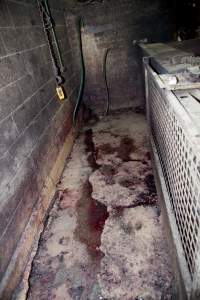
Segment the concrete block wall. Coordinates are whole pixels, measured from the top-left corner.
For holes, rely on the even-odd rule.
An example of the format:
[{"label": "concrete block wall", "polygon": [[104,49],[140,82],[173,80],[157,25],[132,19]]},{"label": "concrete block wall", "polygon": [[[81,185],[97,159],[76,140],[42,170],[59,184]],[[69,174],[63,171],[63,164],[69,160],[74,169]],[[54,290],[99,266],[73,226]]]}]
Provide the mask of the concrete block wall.
[{"label": "concrete block wall", "polygon": [[75,7],[74,11],[84,19],[83,37],[84,53],[87,74],[85,96],[85,101],[88,106],[100,114],[105,112],[106,102],[107,97],[104,79],[102,72],[103,64],[103,57],[106,49],[110,48],[107,59],[107,72],[108,84],[110,95],[111,109],[118,109],[124,107],[132,107],[144,104],[143,83],[142,68],[140,63],[142,58],[138,56],[137,47],[133,45],[133,41],[138,41],[146,39],[150,42],[163,42],[172,40],[175,29],[173,17],[174,12],[173,7],[173,1],[151,0],[143,0],[139,1],[135,0],[105,0],[101,2],[94,2],[90,5],[83,4]]},{"label": "concrete block wall", "polygon": [[[26,1],[14,0],[0,0],[0,7],[0,192],[0,283],[3,278],[17,245],[35,206],[38,201],[46,179],[58,154],[61,150],[67,136],[72,126],[72,113],[79,86],[79,67],[76,31],[67,27],[62,5],[59,1],[49,1],[56,27],[57,35],[64,63],[67,69],[63,76],[66,80],[64,85],[68,98],[63,103],[59,102],[55,93],[55,84],[50,57],[36,1],[30,0]],[[76,22],[73,15],[67,18],[71,23]]]},{"label": "concrete block wall", "polygon": [[[1,284],[17,250],[21,239],[34,210],[40,200],[40,195],[44,188],[49,174],[57,157],[63,158],[65,154],[59,155],[72,127],[72,113],[78,92],[80,76],[80,51],[78,46],[77,17],[83,16],[84,26],[82,32],[87,81],[84,97],[85,102],[91,109],[100,114],[105,111],[106,94],[104,78],[102,74],[103,58],[106,49],[110,48],[107,63],[107,74],[111,105],[111,109],[118,109],[124,107],[134,107],[143,103],[142,72],[137,50],[132,41],[147,38],[149,42],[170,40],[172,36],[171,15],[170,8],[160,0],[133,0],[107,0],[91,5],[74,5],[74,0],[48,0],[56,26],[56,31],[66,71],[62,74],[65,79],[64,87],[68,97],[63,103],[59,102],[55,94],[55,85],[50,56],[38,9],[36,0],[0,0],[0,192],[0,296],[2,286]],[[9,298],[4,294],[4,300]]]}]

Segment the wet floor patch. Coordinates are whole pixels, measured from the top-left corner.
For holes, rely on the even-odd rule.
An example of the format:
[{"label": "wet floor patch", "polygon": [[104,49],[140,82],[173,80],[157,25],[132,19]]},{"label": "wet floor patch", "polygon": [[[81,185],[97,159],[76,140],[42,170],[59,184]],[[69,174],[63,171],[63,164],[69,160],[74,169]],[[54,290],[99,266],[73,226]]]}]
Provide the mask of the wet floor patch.
[{"label": "wet floor patch", "polygon": [[99,283],[104,297],[108,299],[133,299],[155,300],[160,299],[171,300],[172,294],[172,275],[168,257],[165,252],[167,246],[165,240],[163,240],[161,219],[158,215],[154,207],[141,207],[124,209],[116,219],[116,215],[112,215],[106,222],[102,237],[101,250],[105,255],[101,262],[101,271],[99,277]]},{"label": "wet floor patch", "polygon": [[[92,197],[106,206],[109,212],[101,238],[101,251],[105,254],[101,261],[101,267],[98,279],[102,295],[105,299],[119,300],[123,299],[128,300],[144,299],[142,300],[168,300],[172,299],[173,289],[172,285],[173,279],[166,241],[163,237],[164,235],[162,221],[159,208],[157,202],[157,196],[152,167],[150,153],[147,145],[142,137],[146,133],[140,134],[140,125],[134,122],[130,124],[130,120],[124,120],[127,126],[124,132],[117,131],[109,123],[109,130],[104,127],[100,129],[100,134],[94,130],[93,138],[96,151],[96,157],[99,167],[90,175],[89,180],[93,188]],[[131,125],[134,132],[130,132]]]},{"label": "wet floor patch", "polygon": [[130,161],[132,160],[130,156],[130,155],[135,149],[134,140],[126,136],[127,137],[122,137],[115,135],[111,135],[120,140],[119,146],[117,147],[114,146],[110,143],[106,143],[99,146],[95,149],[96,157],[97,159],[101,158],[105,155],[112,154],[116,154],[116,156],[120,159],[125,162]]},{"label": "wet floor patch", "polygon": [[92,153],[90,147],[86,152],[85,135],[84,132],[79,138],[74,147],[71,157],[67,163],[61,179],[58,185],[57,198],[54,206],[50,213],[45,229],[40,240],[39,247],[35,258],[33,262],[32,269],[29,281],[29,289],[27,299],[36,300],[37,299],[45,300],[49,299],[70,300],[84,299],[93,300],[100,299],[101,296],[97,280],[97,274],[100,270],[100,262],[103,255],[99,249],[100,245],[100,239],[107,214],[107,209],[101,204],[91,198],[91,186],[88,181],[88,176],[92,172],[92,168],[88,160],[88,155]]},{"label": "wet floor patch", "polygon": [[118,164],[114,166],[108,165],[104,165],[94,172],[93,172],[89,178],[90,184],[91,182],[93,188],[92,197],[108,207],[117,207],[121,206],[128,207],[132,207],[140,205],[155,205],[157,199],[156,190],[151,167],[150,162],[146,164],[136,161],[131,161]]},{"label": "wet floor patch", "polygon": [[50,213],[45,229],[42,235],[36,257],[35,257],[29,282],[30,286],[27,300],[41,299],[76,300],[133,300],[139,299],[148,300],[170,300],[172,277],[166,242],[163,237],[162,221],[157,203],[157,197],[147,139],[147,128],[144,117],[138,110],[137,113],[119,113],[98,122],[84,130],[77,140],[70,158],[67,163],[57,189],[57,198],[54,206]]},{"label": "wet floor patch", "polygon": [[93,140],[93,132],[91,128],[84,132],[85,138],[84,137],[85,149],[88,154],[87,159],[87,160],[92,170],[95,170],[99,168],[99,165],[97,163],[97,149],[95,147]]},{"label": "wet floor patch", "polygon": [[134,144],[134,140],[128,137],[122,137],[120,141],[120,145],[118,149],[117,148],[118,153],[118,157],[123,161],[125,162],[130,161],[131,161],[131,159],[130,154],[136,150],[136,148]]},{"label": "wet floor patch", "polygon": [[92,187],[88,180],[84,185],[81,198],[77,204],[77,226],[75,232],[75,237],[79,239],[83,243],[87,246],[88,251],[93,259],[97,261],[97,260],[102,258],[102,254],[99,248],[101,244],[101,234],[102,234],[105,222],[109,215],[107,211],[107,207],[95,200],[91,197],[92,193]]}]

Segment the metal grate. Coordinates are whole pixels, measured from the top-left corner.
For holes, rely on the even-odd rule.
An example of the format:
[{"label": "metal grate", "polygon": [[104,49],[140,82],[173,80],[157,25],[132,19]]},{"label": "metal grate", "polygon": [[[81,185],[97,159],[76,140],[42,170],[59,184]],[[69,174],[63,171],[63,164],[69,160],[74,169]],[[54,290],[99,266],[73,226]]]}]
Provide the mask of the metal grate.
[{"label": "metal grate", "polygon": [[152,73],[148,72],[148,111],[150,127],[154,142],[156,146],[164,176],[170,199],[172,208],[175,216],[177,225],[186,259],[192,279],[197,267],[196,265],[198,260],[197,256],[199,252],[200,207],[200,161],[199,150],[197,141],[199,133],[187,112],[175,96],[170,91],[161,90]]}]

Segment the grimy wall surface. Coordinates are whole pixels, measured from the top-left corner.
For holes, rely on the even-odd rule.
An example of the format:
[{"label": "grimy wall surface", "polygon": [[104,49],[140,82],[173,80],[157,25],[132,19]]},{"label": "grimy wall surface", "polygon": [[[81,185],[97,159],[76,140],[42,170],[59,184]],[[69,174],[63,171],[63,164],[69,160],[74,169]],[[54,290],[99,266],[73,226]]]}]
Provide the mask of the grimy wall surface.
[{"label": "grimy wall surface", "polygon": [[[0,282],[3,277],[20,238],[32,213],[33,208],[37,203],[46,178],[51,169],[71,127],[71,117],[74,103],[77,95],[79,83],[79,60],[73,60],[73,56],[77,56],[76,31],[68,33],[63,11],[59,8],[58,1],[50,1],[51,7],[57,7],[51,10],[56,24],[56,31],[64,62],[67,69],[63,75],[66,79],[65,88],[69,98],[62,103],[58,101],[55,92],[55,84],[50,57],[36,1],[25,1],[0,0],[0,7]],[[69,18],[72,26],[75,18]]]},{"label": "grimy wall surface", "polygon": [[110,49],[107,60],[107,71],[108,85],[110,93],[111,109],[117,109],[123,107],[133,107],[141,104],[144,100],[141,67],[140,63],[141,59],[138,58],[137,47],[133,45],[133,41],[138,41],[146,39],[150,42],[162,42],[172,40],[175,29],[173,17],[174,11],[173,9],[174,1],[152,0],[106,0],[102,1],[94,1],[89,5],[83,4],[75,7],[74,11],[79,15],[83,17],[84,24],[83,33],[83,44],[87,75],[87,79],[85,95],[85,101],[90,108],[98,112],[105,112],[106,102],[106,91],[103,73],[103,58],[106,49]]},{"label": "grimy wall surface", "polygon": [[[105,111],[106,92],[104,78],[102,73],[104,52],[109,48],[107,63],[107,76],[110,95],[111,109],[117,109],[123,107],[133,107],[141,104],[143,100],[142,81],[142,73],[137,51],[132,41],[147,38],[149,42],[170,40],[174,29],[171,23],[171,9],[168,1],[154,0],[109,0],[99,1],[91,5],[82,5],[73,0],[49,0],[56,26],[57,37],[66,69],[64,74],[65,80],[65,90],[69,98],[62,103],[57,100],[55,93],[55,84],[50,57],[38,9],[36,0],[0,0],[0,7],[0,295],[2,281],[13,259],[22,264],[15,254],[18,248],[30,218],[34,209],[41,200],[41,194],[53,165],[59,155],[72,126],[72,113],[78,92],[80,77],[80,52],[78,46],[77,17],[83,17],[84,25],[82,29],[84,54],[87,78],[84,99],[86,104],[93,110],[101,113]],[[64,17],[64,8],[66,12]]]}]

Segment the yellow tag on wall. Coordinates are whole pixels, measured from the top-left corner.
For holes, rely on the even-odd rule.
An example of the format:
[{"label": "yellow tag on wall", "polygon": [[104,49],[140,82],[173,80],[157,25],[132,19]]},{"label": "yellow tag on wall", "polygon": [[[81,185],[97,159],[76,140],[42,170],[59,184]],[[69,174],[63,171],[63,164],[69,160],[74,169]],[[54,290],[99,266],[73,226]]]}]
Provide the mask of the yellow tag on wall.
[{"label": "yellow tag on wall", "polygon": [[56,89],[57,94],[59,98],[59,100],[63,101],[65,98],[64,90],[62,86],[57,86]]}]

